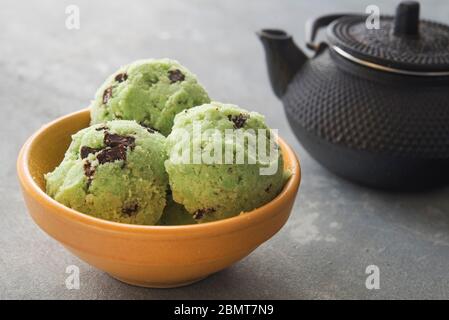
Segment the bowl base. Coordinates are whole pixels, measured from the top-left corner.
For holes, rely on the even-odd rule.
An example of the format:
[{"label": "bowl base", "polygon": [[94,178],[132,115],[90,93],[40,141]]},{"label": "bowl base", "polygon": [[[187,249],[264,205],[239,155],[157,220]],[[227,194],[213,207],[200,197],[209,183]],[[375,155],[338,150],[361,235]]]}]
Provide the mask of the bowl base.
[{"label": "bowl base", "polygon": [[141,281],[122,278],[111,274],[109,274],[110,276],[119,281],[130,285],[141,287],[150,288],[165,289],[181,287],[190,285],[200,281],[208,277],[209,276],[202,277],[195,279],[183,282],[168,283],[150,282]]}]

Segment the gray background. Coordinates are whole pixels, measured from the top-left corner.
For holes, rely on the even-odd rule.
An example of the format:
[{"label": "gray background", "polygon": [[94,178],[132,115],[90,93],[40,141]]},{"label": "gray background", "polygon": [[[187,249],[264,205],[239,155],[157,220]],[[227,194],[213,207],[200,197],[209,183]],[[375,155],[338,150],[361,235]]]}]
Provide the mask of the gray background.
[{"label": "gray background", "polygon": [[[398,1],[334,1],[134,1],[2,1],[0,16],[0,104],[2,112],[0,166],[0,298],[55,298],[154,299],[187,298],[259,299],[268,298],[303,299],[350,298],[449,298],[449,188],[426,194],[390,194],[362,188],[338,179],[314,162],[295,139],[288,125],[280,103],[272,94],[267,77],[262,47],[253,32],[264,27],[279,27],[291,31],[300,47],[304,45],[304,23],[309,17],[324,13],[349,10],[362,12],[368,4],[377,3],[383,12],[391,12]],[[302,164],[303,180],[293,213],[286,226],[273,238],[241,262],[192,286],[177,289],[161,290],[137,288],[123,284],[77,259],[39,229],[28,215],[21,196],[16,176],[15,161],[20,147],[29,135],[48,121],[86,106],[101,82],[120,65],[144,57],[169,57],[177,59],[194,71],[214,99],[234,103],[265,114],[271,127],[280,128],[280,133],[298,153]],[[449,23],[449,2],[441,0],[423,1],[423,16]],[[81,30],[70,31],[65,28],[65,6],[76,3],[81,8]],[[65,287],[65,267],[73,263],[81,268],[81,289],[68,291]],[[372,263],[379,266],[381,274],[381,290],[366,290],[365,285],[365,268]]]}]

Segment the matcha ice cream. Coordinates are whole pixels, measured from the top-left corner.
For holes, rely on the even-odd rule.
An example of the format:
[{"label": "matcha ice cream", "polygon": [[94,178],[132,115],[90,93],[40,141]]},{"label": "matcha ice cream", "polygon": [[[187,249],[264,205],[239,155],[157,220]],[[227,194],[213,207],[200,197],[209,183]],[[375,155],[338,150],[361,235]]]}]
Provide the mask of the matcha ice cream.
[{"label": "matcha ice cream", "polygon": [[[167,138],[167,148],[168,158],[165,162],[174,201],[184,205],[187,211],[199,222],[205,222],[228,218],[259,207],[272,200],[281,190],[286,179],[286,174],[283,169],[283,160],[281,152],[262,115],[255,112],[250,112],[233,105],[214,102],[183,111],[175,117],[172,133]],[[252,147],[259,138],[265,138],[265,144],[257,144],[257,151],[263,150],[267,156],[262,158]],[[237,136],[245,138],[240,140]],[[221,152],[221,158],[217,155]]]},{"label": "matcha ice cream", "polygon": [[198,82],[195,76],[188,70],[176,61],[167,59],[154,60],[140,60],[121,68],[109,77],[96,93],[95,99],[91,105],[91,123],[95,124],[116,119],[134,120],[139,123],[150,128],[155,129],[166,135],[170,133],[175,115],[183,110],[209,102],[210,100],[205,90]]},{"label": "matcha ice cream", "polygon": [[[91,126],[73,135],[71,144],[59,166],[52,172],[45,175],[47,193],[57,201],[78,211],[100,218],[123,223],[151,225],[178,225],[200,223],[228,218],[261,206],[272,200],[281,191],[287,176],[283,168],[283,157],[275,138],[266,124],[263,116],[255,112],[250,112],[234,105],[211,102],[205,90],[191,72],[174,60],[166,59],[137,61],[121,68],[111,75],[98,90],[90,106]],[[170,187],[172,194],[168,195]]]},{"label": "matcha ice cream", "polygon": [[196,224],[197,222],[189,212],[187,212],[185,208],[181,205],[173,201],[171,197],[168,197],[167,201],[167,205],[164,210],[164,212],[158,224],[163,226],[178,225],[185,225]]},{"label": "matcha ice cream", "polygon": [[45,175],[47,193],[57,201],[69,207],[84,213],[100,218],[123,223],[154,225],[159,221],[166,204],[166,193],[168,189],[168,177],[163,165],[166,159],[165,146],[165,137],[151,129],[145,128],[133,121],[115,120],[95,125],[80,131],[72,136],[72,142],[68,149],[62,162],[54,171]]}]

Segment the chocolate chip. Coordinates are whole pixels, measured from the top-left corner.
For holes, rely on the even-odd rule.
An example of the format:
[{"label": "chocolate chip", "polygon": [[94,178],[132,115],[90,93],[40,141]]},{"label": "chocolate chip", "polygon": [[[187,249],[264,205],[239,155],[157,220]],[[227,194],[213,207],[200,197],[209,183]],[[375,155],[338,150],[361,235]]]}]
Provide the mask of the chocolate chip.
[{"label": "chocolate chip", "polygon": [[122,208],[122,213],[128,215],[128,216],[132,216],[137,212],[139,207],[137,202],[135,201],[130,201],[132,202],[125,203],[123,207]]},{"label": "chocolate chip", "polygon": [[101,148],[93,148],[86,146],[82,146],[80,150],[81,159],[83,159],[87,158],[89,154],[93,154],[101,150]]},{"label": "chocolate chip", "polygon": [[97,158],[100,164],[108,163],[109,162],[113,162],[117,160],[121,160],[125,161],[126,159],[126,154],[127,148],[125,145],[121,144],[114,147],[110,148],[103,149],[102,151],[97,154]]},{"label": "chocolate chip", "polygon": [[97,131],[108,130],[109,128],[105,126],[102,126],[95,129]]},{"label": "chocolate chip", "polygon": [[127,80],[128,78],[127,74],[125,73],[120,73],[115,76],[115,80],[119,82],[120,83]]},{"label": "chocolate chip", "polygon": [[270,183],[267,188],[266,188],[263,190],[267,193],[269,193],[272,186],[272,184]]},{"label": "chocolate chip", "polygon": [[193,218],[197,220],[201,219],[204,215],[204,212],[201,210],[196,211],[193,215]]},{"label": "chocolate chip", "polygon": [[102,97],[103,104],[106,104],[112,96],[112,87],[110,87],[106,89],[103,94],[103,99]]},{"label": "chocolate chip", "polygon": [[168,76],[170,80],[170,83],[173,83],[177,82],[184,81],[185,77],[185,75],[178,69],[174,69],[176,70],[171,70],[168,72]]},{"label": "chocolate chip", "polygon": [[87,177],[91,177],[94,174],[95,170],[92,166],[91,168],[91,163],[88,161],[87,160],[84,164],[84,172]]},{"label": "chocolate chip", "polygon": [[245,123],[249,118],[250,117],[248,114],[244,114],[240,113],[240,114],[236,116],[228,115],[229,122],[230,121],[234,123],[234,127],[237,129],[244,127]]},{"label": "chocolate chip", "polygon": [[87,160],[84,164],[84,173],[87,178],[88,178],[87,185],[89,187],[91,183],[92,179],[93,176],[95,172],[95,168],[92,167],[90,162],[88,161]]},{"label": "chocolate chip", "polygon": [[200,209],[196,211],[193,215],[193,218],[197,220],[201,219],[206,215],[212,213],[216,211],[214,208],[203,208],[205,209]]},{"label": "chocolate chip", "polygon": [[134,148],[135,144],[135,138],[131,136],[124,136],[116,134],[112,134],[108,132],[105,132],[104,139],[104,143],[109,147],[116,147],[120,145],[122,145],[126,147]]}]

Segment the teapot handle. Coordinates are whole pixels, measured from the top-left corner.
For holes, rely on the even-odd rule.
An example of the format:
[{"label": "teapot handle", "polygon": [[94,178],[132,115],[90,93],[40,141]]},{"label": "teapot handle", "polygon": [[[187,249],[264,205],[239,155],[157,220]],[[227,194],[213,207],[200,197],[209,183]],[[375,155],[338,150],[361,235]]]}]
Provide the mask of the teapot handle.
[{"label": "teapot handle", "polygon": [[342,13],[338,14],[331,14],[322,16],[312,19],[308,20],[306,24],[306,44],[307,48],[316,52],[322,51],[321,50],[323,43],[315,43],[315,41],[318,31],[322,28],[327,26],[335,20],[343,17],[350,16],[360,16],[360,14],[355,14]]}]

